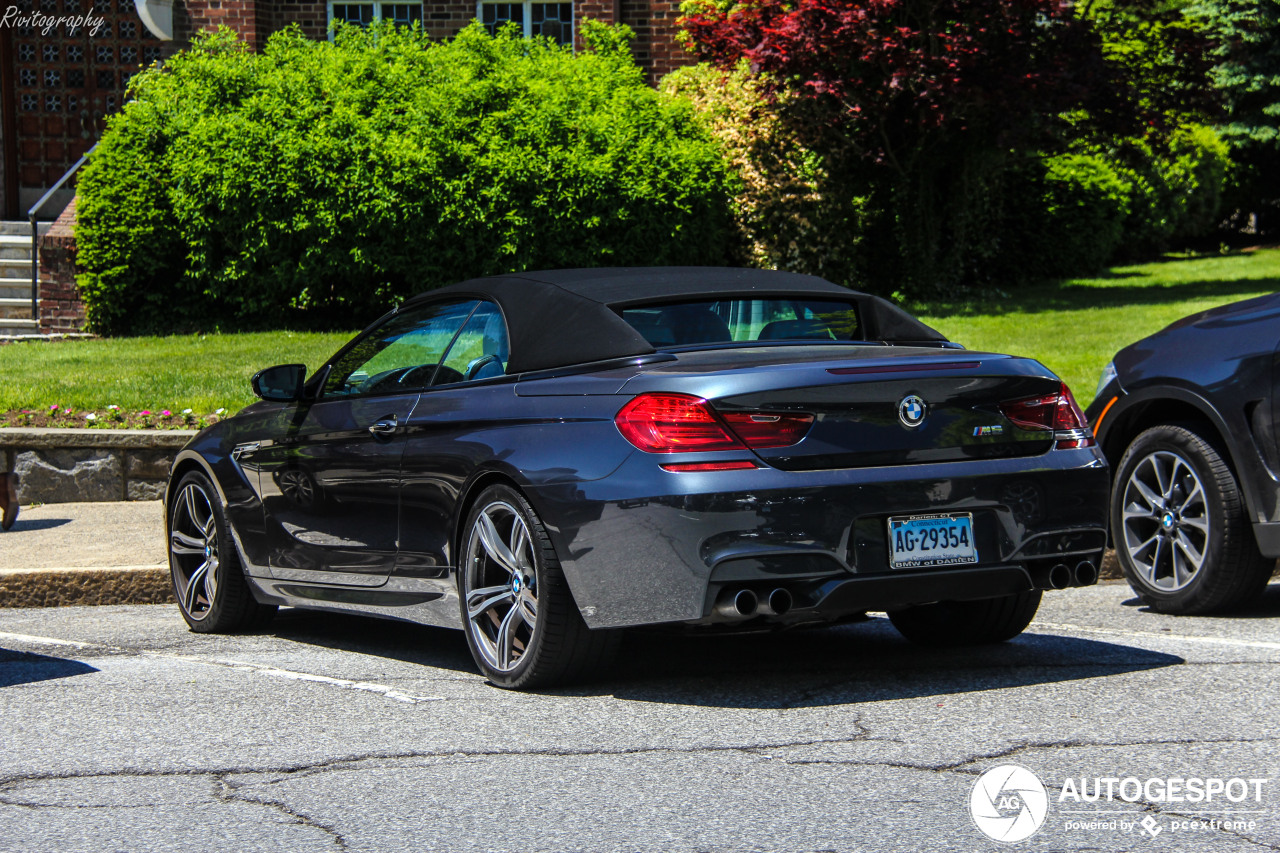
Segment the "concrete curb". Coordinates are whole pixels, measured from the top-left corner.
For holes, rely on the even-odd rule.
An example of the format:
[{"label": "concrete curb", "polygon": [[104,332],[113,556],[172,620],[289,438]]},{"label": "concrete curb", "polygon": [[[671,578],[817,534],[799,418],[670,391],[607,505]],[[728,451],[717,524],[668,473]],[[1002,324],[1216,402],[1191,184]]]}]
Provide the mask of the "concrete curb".
[{"label": "concrete curb", "polygon": [[15,608],[132,604],[157,604],[175,601],[170,573],[168,567],[146,567],[11,570],[0,575],[0,607]]}]

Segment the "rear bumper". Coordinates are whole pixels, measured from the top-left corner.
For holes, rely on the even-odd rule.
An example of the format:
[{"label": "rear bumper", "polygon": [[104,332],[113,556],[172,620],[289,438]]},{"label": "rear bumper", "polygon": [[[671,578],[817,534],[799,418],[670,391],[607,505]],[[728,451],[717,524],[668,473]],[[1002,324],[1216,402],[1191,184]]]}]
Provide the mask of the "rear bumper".
[{"label": "rear bumper", "polygon": [[[942,600],[976,599],[1047,586],[1042,577],[1053,565],[1098,561],[1105,546],[1109,474],[1103,457],[1093,448],[1047,452],[1038,456],[896,467],[790,472],[769,468],[711,473],[668,473],[657,467],[664,459],[637,452],[603,480],[531,490],[529,497],[546,524],[584,619],[596,628],[675,622],[700,623],[719,621],[714,605],[724,591],[742,587],[765,592],[781,584],[792,594],[795,604],[786,621],[831,620],[859,610],[882,610]],[[889,570],[886,522],[890,516],[945,511],[972,513],[979,563],[947,569]]]}]

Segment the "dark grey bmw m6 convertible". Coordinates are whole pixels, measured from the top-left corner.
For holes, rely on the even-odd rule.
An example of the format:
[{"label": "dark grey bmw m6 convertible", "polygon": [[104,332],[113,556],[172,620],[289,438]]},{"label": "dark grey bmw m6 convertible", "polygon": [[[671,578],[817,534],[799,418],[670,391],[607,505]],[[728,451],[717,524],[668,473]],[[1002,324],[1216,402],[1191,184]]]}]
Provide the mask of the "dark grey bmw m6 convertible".
[{"label": "dark grey bmw m6 convertible", "polygon": [[1014,637],[1032,621],[1043,590],[1094,583],[1106,535],[1108,468],[1065,384],[1033,359],[964,351],[890,303],[812,277],[759,270],[647,268],[522,273],[465,282],[421,295],[381,318],[308,379],[301,364],[268,368],[253,378],[261,402],[197,435],[175,460],[166,501],[172,574],[183,617],[197,631],[221,633],[261,625],[281,605],[360,613],[464,629],[479,669],[497,686],[526,688],[579,678],[606,661],[623,626],[666,624],[747,630],[832,623],[872,610],[886,612],[906,638],[925,643],[995,642]]}]

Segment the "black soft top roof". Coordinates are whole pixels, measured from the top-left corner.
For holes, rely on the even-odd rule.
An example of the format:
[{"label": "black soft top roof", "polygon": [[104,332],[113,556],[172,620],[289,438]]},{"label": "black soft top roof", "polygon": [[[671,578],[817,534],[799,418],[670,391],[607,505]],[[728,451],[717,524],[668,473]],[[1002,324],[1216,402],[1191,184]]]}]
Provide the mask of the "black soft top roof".
[{"label": "black soft top roof", "polygon": [[753,298],[769,297],[831,299],[856,303],[866,339],[889,341],[944,341],[945,337],[884,299],[850,290],[817,277],[787,272],[752,269],[701,267],[639,267],[527,272],[469,280],[415,296],[408,304],[448,297],[480,297],[496,301],[506,318],[510,340],[510,359],[506,371],[511,374],[654,353],[654,346],[619,316],[618,309],[648,304],[732,297]]}]

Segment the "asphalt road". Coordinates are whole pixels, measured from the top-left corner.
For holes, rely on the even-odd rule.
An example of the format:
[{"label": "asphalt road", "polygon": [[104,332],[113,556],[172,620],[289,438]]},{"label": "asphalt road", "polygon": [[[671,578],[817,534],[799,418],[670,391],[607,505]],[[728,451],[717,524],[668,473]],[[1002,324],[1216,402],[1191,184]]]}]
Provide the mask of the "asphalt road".
[{"label": "asphalt road", "polygon": [[[1016,641],[993,648],[940,651],[911,647],[883,620],[768,637],[630,636],[612,679],[576,689],[526,696],[489,687],[474,671],[459,633],[348,617],[283,611],[268,633],[231,638],[190,634],[172,606],[0,610],[0,851],[395,851],[928,851],[1047,850],[1280,851],[1280,699],[1275,688],[1280,652],[1280,583],[1250,613],[1232,618],[1173,618],[1143,611],[1120,583],[1047,595],[1036,624]],[[1012,846],[987,839],[970,813],[974,791],[984,826],[1002,834],[1041,822],[1038,833]],[[1045,794],[1006,771],[979,775],[1014,762],[1044,782]],[[1092,802],[1061,791],[1095,793],[1098,778],[1112,778],[1113,796]],[[1189,803],[1188,791],[1209,789],[1212,799]]]}]

